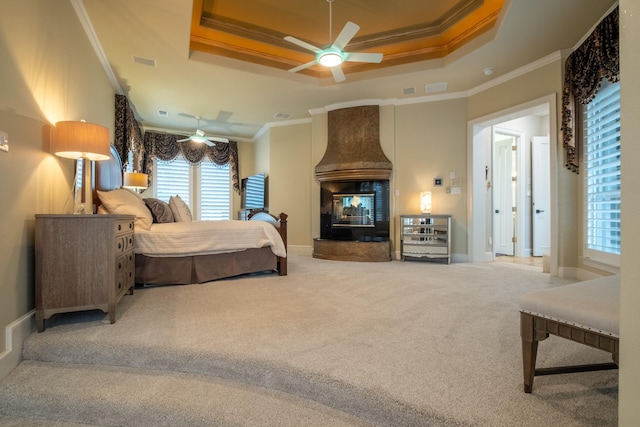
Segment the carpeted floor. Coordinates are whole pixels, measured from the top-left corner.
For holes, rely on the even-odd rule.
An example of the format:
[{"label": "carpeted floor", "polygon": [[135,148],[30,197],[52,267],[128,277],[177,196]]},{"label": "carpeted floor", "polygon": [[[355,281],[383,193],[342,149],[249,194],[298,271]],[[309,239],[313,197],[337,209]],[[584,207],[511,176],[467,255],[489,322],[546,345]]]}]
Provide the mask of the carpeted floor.
[{"label": "carpeted floor", "polygon": [[[304,255],[290,255],[288,276],[255,275],[197,285],[144,288],[122,299],[113,326],[102,312],[91,312],[60,315],[47,322],[46,332],[31,335],[24,344],[25,361],[0,384],[0,425],[28,425],[29,418],[98,425],[331,425],[617,426],[617,371],[536,377],[533,394],[523,394],[517,297],[528,291],[566,284],[565,280],[551,278],[534,267],[503,263],[450,265],[422,262],[357,263],[320,260]],[[553,336],[539,345],[538,367],[610,361],[609,355]]]}]

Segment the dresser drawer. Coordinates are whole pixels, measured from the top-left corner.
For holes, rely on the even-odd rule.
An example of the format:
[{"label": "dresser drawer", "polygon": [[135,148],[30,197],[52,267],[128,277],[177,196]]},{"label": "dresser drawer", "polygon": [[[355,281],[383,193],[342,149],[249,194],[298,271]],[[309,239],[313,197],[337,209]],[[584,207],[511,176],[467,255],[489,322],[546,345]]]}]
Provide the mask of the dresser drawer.
[{"label": "dresser drawer", "polygon": [[116,272],[115,277],[115,295],[118,297],[122,296],[125,292],[134,286],[134,276],[135,272],[134,263],[134,255],[133,251],[130,251],[116,258],[115,269]]},{"label": "dresser drawer", "polygon": [[114,222],[115,230],[115,235],[120,235],[126,233],[133,232],[134,228],[134,221],[130,220],[119,220]]},{"label": "dresser drawer", "polygon": [[115,246],[115,252],[116,256],[123,253],[133,249],[134,245],[134,237],[133,233],[126,235],[118,236],[116,237]]}]

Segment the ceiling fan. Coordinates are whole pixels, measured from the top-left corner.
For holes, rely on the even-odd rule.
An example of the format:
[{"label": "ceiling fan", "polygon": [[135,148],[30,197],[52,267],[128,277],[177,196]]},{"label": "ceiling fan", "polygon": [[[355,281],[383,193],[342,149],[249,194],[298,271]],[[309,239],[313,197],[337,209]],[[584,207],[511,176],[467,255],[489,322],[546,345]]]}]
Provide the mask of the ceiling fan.
[{"label": "ceiling fan", "polygon": [[205,132],[198,128],[200,127],[199,123],[202,118],[198,116],[194,116],[182,113],[179,113],[179,115],[195,118],[197,121],[197,128],[195,132],[188,137],[177,141],[178,142],[183,142],[190,141],[198,143],[203,143],[209,146],[215,146],[215,142],[227,143],[230,141],[226,138],[213,136],[206,137]]},{"label": "ceiling fan", "polygon": [[[352,22],[347,22],[342,30],[330,47],[321,49],[308,43],[291,36],[285,36],[285,40],[311,51],[316,54],[316,58],[312,61],[293,68],[287,71],[295,73],[312,66],[318,64],[329,67],[336,82],[340,82],[345,80],[344,74],[340,66],[344,61],[355,62],[380,63],[383,57],[382,53],[369,53],[347,52],[343,50],[360,28],[358,25]],[[329,39],[331,42],[332,32],[332,4],[334,0],[326,0],[329,4]]]}]

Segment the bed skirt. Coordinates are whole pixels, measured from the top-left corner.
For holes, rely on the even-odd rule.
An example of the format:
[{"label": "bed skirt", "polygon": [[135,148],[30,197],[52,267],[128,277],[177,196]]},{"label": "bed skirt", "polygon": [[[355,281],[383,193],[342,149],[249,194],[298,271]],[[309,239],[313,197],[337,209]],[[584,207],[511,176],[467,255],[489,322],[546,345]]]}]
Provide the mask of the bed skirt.
[{"label": "bed skirt", "polygon": [[149,285],[168,284],[188,284],[199,283],[251,273],[266,271],[276,271],[278,267],[278,260],[269,247],[247,249],[239,252],[181,257],[151,257],[136,253],[135,264],[135,284]]}]

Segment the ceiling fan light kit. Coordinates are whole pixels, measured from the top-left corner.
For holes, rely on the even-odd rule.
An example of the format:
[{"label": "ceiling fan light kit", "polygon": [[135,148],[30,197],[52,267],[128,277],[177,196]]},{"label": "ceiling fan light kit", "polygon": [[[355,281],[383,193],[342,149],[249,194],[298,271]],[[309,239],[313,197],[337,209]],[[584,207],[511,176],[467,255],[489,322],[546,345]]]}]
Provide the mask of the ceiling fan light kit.
[{"label": "ceiling fan light kit", "polygon": [[[316,54],[315,60],[309,62],[287,70],[294,73],[305,69],[317,64],[330,68],[335,81],[340,82],[345,80],[345,76],[340,66],[344,61],[356,62],[381,63],[383,56],[381,53],[351,53],[343,51],[345,47],[360,29],[358,25],[349,21],[345,25],[341,32],[332,44],[328,48],[322,49],[291,36],[286,36],[284,39],[290,43],[295,44]],[[331,41],[332,31],[332,4],[334,0],[326,0],[329,4],[329,38]]]},{"label": "ceiling fan light kit", "polygon": [[337,51],[327,50],[317,54],[317,61],[322,65],[328,67],[333,67],[339,65],[344,61],[342,52]]},{"label": "ceiling fan light kit", "polygon": [[[191,141],[197,143],[203,143],[211,147],[215,146],[215,142],[227,143],[230,141],[226,138],[222,137],[206,137],[205,132],[197,128],[195,133],[183,139],[177,140],[177,142],[182,142]],[[199,127],[200,116],[193,116],[197,121],[197,126]],[[184,116],[185,114],[180,113]]]}]

